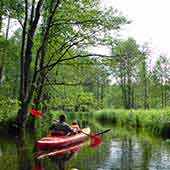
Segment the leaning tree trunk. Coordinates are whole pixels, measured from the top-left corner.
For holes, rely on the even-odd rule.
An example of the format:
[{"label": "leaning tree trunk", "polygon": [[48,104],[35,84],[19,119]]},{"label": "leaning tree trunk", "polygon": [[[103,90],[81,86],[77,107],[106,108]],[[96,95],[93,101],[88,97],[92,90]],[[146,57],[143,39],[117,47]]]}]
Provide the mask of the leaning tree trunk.
[{"label": "leaning tree trunk", "polygon": [[32,51],[34,40],[34,36],[38,23],[40,16],[40,12],[43,2],[43,0],[39,0],[37,4],[35,12],[35,17],[34,15],[34,11],[33,11],[35,3],[33,0],[32,9],[30,16],[29,17],[29,13],[28,0],[25,0],[25,16],[24,20],[22,36],[21,55],[21,60],[20,64],[21,68],[20,85],[20,99],[19,97],[20,103],[20,108],[17,115],[17,119],[16,119],[18,127],[19,133],[23,131],[24,128],[25,130],[27,119],[28,113],[28,109],[31,102],[33,93],[35,88],[31,83],[30,78],[31,80],[31,69],[32,55]]}]

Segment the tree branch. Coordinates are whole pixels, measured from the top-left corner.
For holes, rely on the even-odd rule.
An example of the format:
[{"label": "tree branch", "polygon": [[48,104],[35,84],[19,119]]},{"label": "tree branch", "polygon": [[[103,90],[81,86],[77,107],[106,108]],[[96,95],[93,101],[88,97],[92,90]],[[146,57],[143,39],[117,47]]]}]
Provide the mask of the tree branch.
[{"label": "tree branch", "polygon": [[52,86],[56,85],[57,86],[61,85],[68,86],[76,86],[84,84],[80,82],[74,83],[60,82],[51,82],[49,83],[44,84],[44,86],[50,86],[48,85]]},{"label": "tree branch", "polygon": [[106,58],[117,57],[115,56],[110,56],[99,54],[87,54],[85,55],[76,55],[72,57],[67,58],[58,60],[55,62],[49,65],[44,66],[42,69],[38,70],[37,71],[37,72],[41,72],[43,70],[47,68],[50,68],[50,70],[59,63],[63,62],[64,61],[72,60],[78,58],[94,57],[101,57],[105,58],[108,57]]},{"label": "tree branch", "polygon": [[27,31],[26,33],[27,28],[28,14],[28,0],[25,0],[25,16],[23,26],[22,38],[21,53],[21,59],[20,63],[21,71],[20,70],[21,74],[20,87],[20,101],[23,101],[24,99],[24,93],[25,95],[24,90],[24,78],[25,80],[24,75],[24,71],[25,55],[25,45],[26,37]]},{"label": "tree branch", "polygon": [[82,81],[78,82],[64,82],[66,81],[59,82],[55,81],[51,82],[50,81],[46,76],[46,79],[48,83],[44,84],[46,86],[50,86],[48,85],[52,86],[56,85],[57,86],[61,85],[68,86],[72,86],[85,85],[89,85],[92,83],[88,83],[84,82],[84,84]]},{"label": "tree branch", "polygon": [[52,55],[50,57],[49,61],[47,63],[48,66],[52,60],[52,59],[56,53],[61,52],[65,47],[69,47],[65,45],[69,44],[67,43],[74,41],[74,40],[77,36],[79,34],[75,34],[71,39],[65,42],[61,45],[61,47],[54,51]]},{"label": "tree branch", "polygon": [[[38,50],[37,51],[35,63],[34,68],[34,72],[32,80],[32,82],[30,90],[29,96],[33,96],[32,95],[34,91],[35,86],[34,85],[36,82],[37,76],[38,61],[40,60],[39,65],[40,68],[42,68],[44,63],[44,59],[46,51],[45,52],[47,41],[48,43],[48,38],[50,29],[50,25],[52,21],[56,11],[60,3],[60,0],[53,0],[51,3],[52,7],[54,2],[55,4],[53,9],[51,9],[50,15],[47,20],[47,25],[43,38],[43,40]],[[41,73],[40,76],[40,82],[36,83],[38,84],[39,84],[39,97],[40,97],[42,92],[43,86],[43,84],[45,80],[44,75],[45,77],[44,73]]]},{"label": "tree branch", "polygon": [[89,24],[94,24],[96,22],[98,22],[98,23],[95,24],[98,24],[100,22],[97,21],[100,21],[100,19],[91,19],[91,20],[77,21],[63,20],[58,20],[52,23],[50,26],[63,25],[65,24],[74,25]]}]

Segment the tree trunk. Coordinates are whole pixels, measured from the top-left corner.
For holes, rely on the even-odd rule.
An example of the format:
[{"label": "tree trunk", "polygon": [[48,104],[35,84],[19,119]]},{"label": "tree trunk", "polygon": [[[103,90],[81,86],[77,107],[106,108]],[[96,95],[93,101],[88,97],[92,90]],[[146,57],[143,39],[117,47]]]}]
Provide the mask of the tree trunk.
[{"label": "tree trunk", "polygon": [[127,106],[129,110],[132,106],[131,99],[131,92],[132,94],[131,89],[131,79],[129,75],[128,76],[127,92],[127,103],[128,101]]},{"label": "tree trunk", "polygon": [[134,107],[135,109],[135,99],[134,94],[135,96],[134,90],[134,86],[132,89],[131,97],[131,101],[132,105],[131,103],[133,109]]},{"label": "tree trunk", "polygon": [[104,99],[103,101],[104,97],[104,84],[101,84],[101,92],[100,96],[101,102],[101,109],[103,109],[104,105]]},{"label": "tree trunk", "polygon": [[148,95],[148,89],[147,80],[145,77],[144,84],[144,109],[149,109]]},{"label": "tree trunk", "polygon": [[121,84],[122,96],[122,100],[123,106],[126,110],[128,108],[127,104],[128,106],[127,101],[127,94],[126,79],[125,66],[124,61],[121,61],[120,66],[120,76]]},{"label": "tree trunk", "polygon": [[19,109],[16,121],[17,125],[17,131],[19,134],[23,134],[22,133],[26,126],[28,113],[28,109],[29,103],[27,102],[22,102],[20,106],[20,109]]},{"label": "tree trunk", "polygon": [[100,99],[99,95],[100,97],[99,89],[100,85],[99,80],[97,80],[96,85],[97,85],[96,89],[96,93],[97,103],[97,107],[100,108]]},{"label": "tree trunk", "polygon": [[121,79],[121,84],[122,96],[122,100],[123,106],[126,110],[127,106],[127,97],[126,93],[127,95],[126,90],[125,79],[126,78],[122,76]]},{"label": "tree trunk", "polygon": [[10,16],[8,16],[8,21],[6,31],[6,40],[8,40],[9,31],[10,25]]},{"label": "tree trunk", "polygon": [[[16,118],[17,124],[19,129],[22,129],[26,127],[27,117],[27,113],[29,105],[32,99],[32,97],[34,90],[35,87],[31,84],[30,80],[31,78],[30,74],[31,70],[32,52],[33,44],[34,40],[34,36],[37,26],[39,20],[41,7],[43,2],[42,0],[38,1],[37,6],[35,13],[35,17],[31,14],[30,18],[27,17],[29,17],[28,6],[28,0],[25,0],[25,17],[23,27],[22,39],[21,54],[21,64],[20,62],[21,68],[20,87],[20,97],[19,99],[21,103],[20,108],[18,112],[17,119]],[[28,24],[29,20],[30,20],[29,26]]]},{"label": "tree trunk", "polygon": [[127,108],[130,109],[132,108],[132,89],[131,85],[132,87],[132,82],[131,77],[132,79],[131,70],[131,62],[130,64],[131,60],[130,62],[130,56],[127,56],[126,63],[127,61]]},{"label": "tree trunk", "polygon": [[[6,51],[3,47],[2,50],[1,58],[0,61],[1,59],[0,64],[0,84],[1,86],[3,81],[4,75],[4,58],[6,55]],[[0,37],[3,33],[2,32],[2,25],[3,23],[2,12],[0,8]],[[3,8],[2,6],[4,5],[2,4],[1,3],[0,7]]]},{"label": "tree trunk", "polygon": [[149,109],[148,94],[148,87],[147,72],[146,63],[146,59],[144,56],[142,65],[143,69],[142,67],[143,78],[144,92],[144,109]]},{"label": "tree trunk", "polygon": [[163,78],[161,76],[161,103],[163,109],[164,107],[164,91]]},{"label": "tree trunk", "polygon": [[0,84],[1,86],[4,79],[4,68],[2,63],[0,66]]},{"label": "tree trunk", "polygon": [[165,94],[164,98],[165,102],[164,101],[165,105],[165,109],[167,106],[167,85],[165,85],[165,89],[164,96]]},{"label": "tree trunk", "polygon": [[[43,91],[43,87],[45,79],[43,76],[42,78],[39,82],[39,84],[37,90],[36,96],[34,100],[34,105],[35,103],[34,109],[39,110],[40,108],[41,100]],[[32,132],[34,133],[35,131],[35,120],[36,122],[35,117],[32,116],[31,119],[31,124],[30,122]]]},{"label": "tree trunk", "polygon": [[[0,10],[0,35],[2,35],[2,21],[3,23],[2,13],[1,8]],[[0,5],[0,9],[1,7],[2,9],[2,5]]]}]

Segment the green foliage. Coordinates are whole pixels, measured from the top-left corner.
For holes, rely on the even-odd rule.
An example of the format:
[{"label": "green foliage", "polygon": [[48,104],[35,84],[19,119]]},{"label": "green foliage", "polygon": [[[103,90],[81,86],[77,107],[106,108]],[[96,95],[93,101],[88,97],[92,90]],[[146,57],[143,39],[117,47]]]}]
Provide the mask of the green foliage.
[{"label": "green foliage", "polygon": [[94,117],[99,120],[102,121],[106,121],[119,124],[125,126],[138,127],[142,127],[148,129],[152,132],[158,135],[162,136],[169,137],[170,127],[170,109],[166,109],[162,110],[159,109],[155,110],[154,109],[148,110],[128,110],[114,109],[116,110],[110,109],[105,109],[100,111],[94,112]]},{"label": "green foliage", "polygon": [[11,99],[10,97],[2,96],[1,94],[0,99],[0,108],[1,106],[0,115],[0,121],[1,125],[2,123],[4,124],[9,122],[7,121],[13,121],[16,116],[16,114],[18,110],[19,106],[19,102],[15,99]]},{"label": "green foliage", "polygon": [[[51,99],[49,103],[48,102],[49,109],[51,108],[60,110],[71,111],[90,111],[90,110],[95,108],[96,104],[95,98],[94,98],[93,94],[86,92],[84,92],[82,88],[78,88],[73,86],[74,87],[61,87],[57,89],[57,90],[53,92],[53,96],[51,96]],[[59,96],[57,93],[57,92],[60,94]],[[63,91],[64,89],[64,93]]]},{"label": "green foliage", "polygon": [[[34,73],[35,63],[38,49],[41,50],[40,46],[44,38],[48,39],[43,52],[45,56],[37,57],[43,59],[42,63],[38,62],[38,68],[41,65],[48,66],[57,62],[56,66],[47,67],[41,73],[37,71],[37,78],[34,84],[36,88],[34,95],[31,99],[38,96],[38,89],[41,85],[39,83],[43,74],[45,78],[43,88],[42,96],[40,100],[39,108],[47,110],[50,114],[46,121],[56,118],[54,113],[50,113],[51,110],[57,110],[65,112],[90,112],[94,110],[105,108],[146,108],[146,104],[152,108],[166,108],[169,103],[169,96],[170,92],[169,81],[169,70],[168,66],[169,62],[168,58],[161,55],[152,71],[149,71],[148,56],[149,54],[142,51],[140,47],[132,37],[125,40],[117,40],[111,36],[114,31],[118,31],[122,25],[129,23],[125,17],[121,15],[118,11],[111,8],[107,9],[100,9],[100,0],[79,0],[81,1],[70,0],[62,1],[55,14],[49,29],[49,36],[43,37],[48,21],[52,6],[51,0],[45,0],[43,6],[41,13],[42,22],[39,23],[33,38],[33,45],[30,57],[31,67],[27,78],[28,82],[28,92],[30,89],[32,76]],[[16,99],[19,97],[20,79],[20,58],[20,49],[22,42],[22,29],[18,29],[15,35],[7,40],[4,36],[0,36],[0,75],[0,100],[2,107],[0,114],[0,120],[1,122],[14,117],[18,108],[18,103]],[[96,114],[99,119],[106,120],[110,120],[114,123],[127,124],[131,126],[144,126],[160,134],[165,133],[165,129],[169,129],[169,125],[166,121],[168,113],[162,118],[154,110],[143,112],[139,114],[140,110],[136,111],[131,111],[117,110],[112,113],[112,109]],[[23,23],[24,17],[24,2],[16,0],[2,0],[0,3],[0,16],[9,16]],[[112,58],[100,58],[96,56],[88,57],[89,51],[89,47],[93,47],[99,45],[111,46],[112,50]],[[29,30],[30,15],[28,17],[26,32]],[[28,3],[28,9],[31,10],[31,0]]]}]

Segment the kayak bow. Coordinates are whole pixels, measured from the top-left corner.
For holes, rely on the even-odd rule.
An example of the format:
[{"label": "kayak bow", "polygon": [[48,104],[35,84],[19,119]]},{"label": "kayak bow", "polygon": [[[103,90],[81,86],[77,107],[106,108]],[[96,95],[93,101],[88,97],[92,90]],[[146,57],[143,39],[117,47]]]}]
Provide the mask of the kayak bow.
[{"label": "kayak bow", "polygon": [[[71,146],[69,145],[73,145],[77,143],[82,142],[88,139],[88,136],[86,134],[91,134],[90,133],[90,128],[85,128],[81,130],[84,131],[77,134],[70,136],[48,136],[41,139],[37,141],[37,149],[40,150],[46,150],[56,148],[61,148],[59,149],[66,147]],[[87,133],[85,134],[83,133]]]}]

